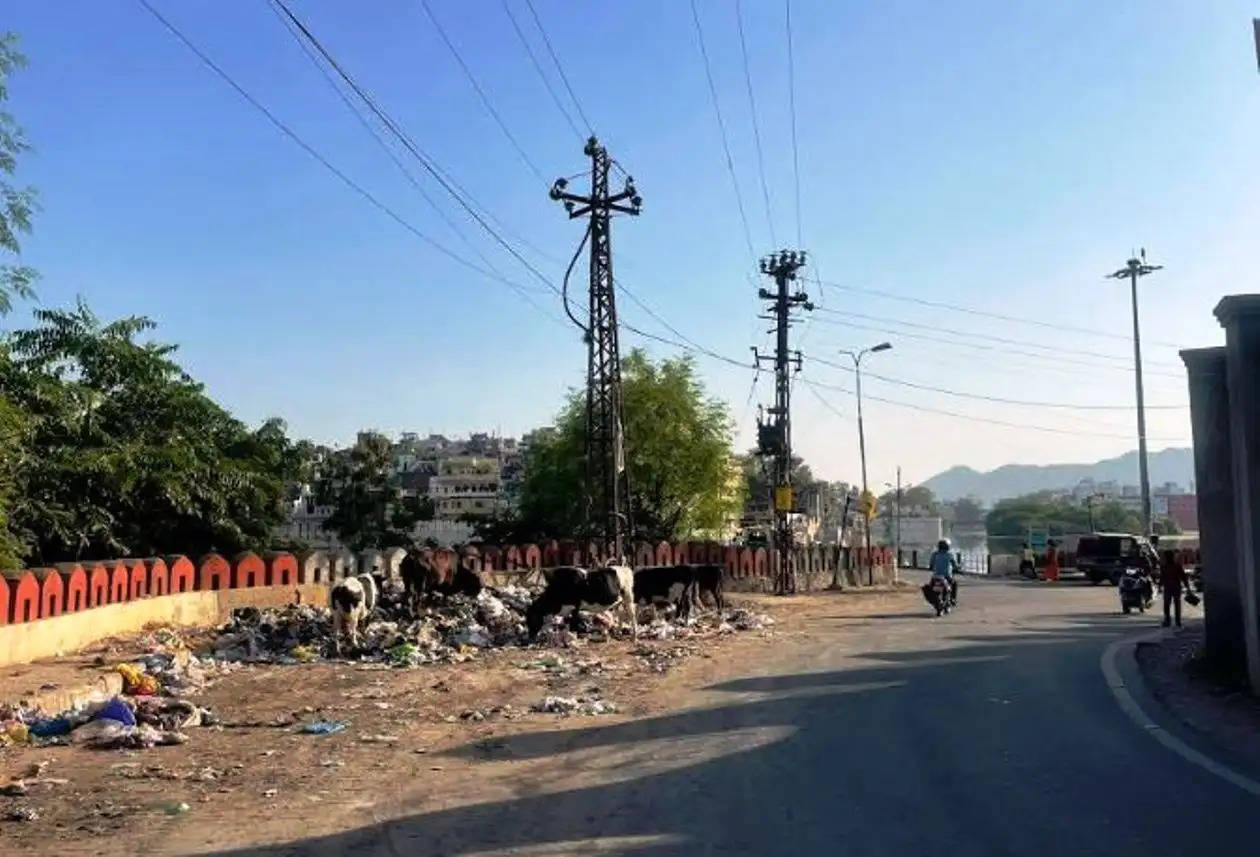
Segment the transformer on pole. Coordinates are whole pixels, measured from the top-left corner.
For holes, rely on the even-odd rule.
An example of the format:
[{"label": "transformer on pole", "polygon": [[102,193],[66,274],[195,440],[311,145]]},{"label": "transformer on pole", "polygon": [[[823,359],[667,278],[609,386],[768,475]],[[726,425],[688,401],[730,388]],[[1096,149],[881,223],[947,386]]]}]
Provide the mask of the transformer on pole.
[{"label": "transformer on pole", "polygon": [[795,591],[795,578],[791,566],[792,536],[790,514],[795,508],[795,497],[791,481],[792,461],[790,409],[791,389],[791,368],[801,369],[801,353],[790,351],[788,338],[792,310],[800,306],[809,311],[814,308],[804,291],[789,292],[789,285],[796,280],[798,270],[806,264],[806,252],[783,250],[763,258],[760,263],[761,272],[775,280],[776,290],[759,289],[759,297],[769,303],[772,314],[766,317],[775,322],[776,346],[774,355],[761,355],[753,348],[756,363],[773,362],[775,369],[775,403],[767,411],[770,420],[758,422],[758,454],[772,459],[774,528],[774,547],[779,559],[775,582],[776,594],[787,594]]}]

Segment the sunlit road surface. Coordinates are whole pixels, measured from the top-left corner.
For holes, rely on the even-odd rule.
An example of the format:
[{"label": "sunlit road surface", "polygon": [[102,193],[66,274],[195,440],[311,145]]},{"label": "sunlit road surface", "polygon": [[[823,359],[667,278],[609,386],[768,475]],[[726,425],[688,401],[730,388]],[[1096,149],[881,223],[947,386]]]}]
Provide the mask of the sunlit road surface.
[{"label": "sunlit road surface", "polygon": [[822,618],[808,648],[799,646],[773,664],[749,665],[749,676],[713,687],[705,707],[634,721],[514,736],[510,755],[519,761],[555,757],[554,774],[521,785],[521,797],[401,817],[346,833],[234,854],[522,855],[951,855],[1106,855],[1247,855],[1260,849],[1260,800],[1164,748],[1122,712],[1102,676],[1098,662],[1106,644],[1154,624],[1153,617],[1119,617],[1114,588],[965,580],[961,609],[935,620],[922,602],[880,616],[846,616],[845,599],[836,599],[834,615]]}]

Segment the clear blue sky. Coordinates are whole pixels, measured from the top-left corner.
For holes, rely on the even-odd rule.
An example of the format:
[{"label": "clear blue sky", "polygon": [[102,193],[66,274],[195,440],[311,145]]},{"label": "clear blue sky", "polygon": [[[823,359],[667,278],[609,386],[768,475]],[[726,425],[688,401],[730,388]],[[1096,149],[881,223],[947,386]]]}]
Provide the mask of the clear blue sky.
[{"label": "clear blue sky", "polygon": [[[1124,334],[1129,325],[1127,287],[1101,278],[1139,245],[1167,269],[1142,282],[1150,404],[1185,405],[1185,383],[1173,347],[1221,341],[1210,311],[1222,293],[1250,290],[1260,224],[1260,89],[1251,30],[1253,2],[876,3],[794,0],[793,13],[803,241],[825,281]],[[20,179],[40,188],[44,208],[24,255],[43,272],[41,303],[62,306],[81,293],[100,315],[149,314],[211,392],[249,422],[279,414],[297,434],[345,443],[356,429],[520,432],[550,419],[567,387],[582,382],[585,354],[571,327],[549,320],[507,288],[451,262],[357,196],[268,123],[131,0],[12,0],[3,26],[19,33],[32,65],[12,81],[12,108],[37,149],[21,163]],[[686,0],[605,4],[534,0],[585,110],[645,196],[643,217],[614,224],[617,275],[687,336],[739,359],[765,335],[748,275],[751,269]],[[294,9],[435,160],[512,229],[552,257],[534,261],[555,280],[580,235],[485,112],[418,2],[293,0]],[[870,371],[923,384],[1007,398],[1130,405],[1134,391],[1125,365],[1126,341],[987,319],[847,290],[809,288],[827,308],[945,329],[951,343],[979,334],[1060,346],[1059,356],[1087,362],[1056,369],[1047,359],[940,344],[848,325],[926,331],[824,312],[797,336],[805,353],[836,361],[836,349],[893,340],[894,351],[871,358]],[[327,87],[263,0],[152,0],[236,79],[339,167],[424,232],[466,257],[473,253],[424,202]],[[983,403],[869,380],[868,395],[1074,432],[1062,435],[927,414],[871,399],[866,408],[872,483],[891,479],[898,463],[910,482],[950,465],[1090,460],[1133,447],[1130,411],[1072,411]],[[498,0],[429,0],[510,130],[547,178],[583,168],[580,144],[544,90]],[[745,23],[778,244],[796,243],[783,2],[744,0]],[[773,247],[761,196],[732,1],[697,0],[756,252]],[[852,395],[797,385],[795,443],[818,472],[833,478],[857,478]],[[750,439],[749,370],[699,358],[709,388],[729,401],[745,446]],[[475,246],[515,281],[538,283],[426,183]],[[1151,411],[1154,449],[1189,439],[1185,411]],[[852,388],[848,373],[807,361],[803,379]],[[509,1],[541,61],[548,59],[522,0]],[[627,321],[669,335],[623,296]],[[534,298],[558,318],[556,297],[542,290]]]}]

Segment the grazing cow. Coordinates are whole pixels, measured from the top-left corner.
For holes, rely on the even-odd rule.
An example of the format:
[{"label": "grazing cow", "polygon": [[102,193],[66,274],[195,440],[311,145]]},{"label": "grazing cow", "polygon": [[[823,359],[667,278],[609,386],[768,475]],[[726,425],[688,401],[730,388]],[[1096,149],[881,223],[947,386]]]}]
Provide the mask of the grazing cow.
[{"label": "grazing cow", "polygon": [[577,611],[581,609],[600,613],[621,604],[631,625],[633,635],[637,638],[637,618],[635,614],[634,571],[627,566],[610,566],[589,570],[573,566],[565,566],[551,570],[546,588],[530,605],[526,613],[526,622],[530,638],[535,638],[548,616],[557,614],[567,607],[572,607],[571,620],[576,620]]},{"label": "grazing cow", "polygon": [[413,616],[418,615],[424,593],[438,592],[444,595],[459,594],[475,598],[483,587],[480,575],[470,564],[462,562],[456,566],[441,566],[436,562],[433,549],[425,548],[409,550],[401,562],[399,571],[404,584],[406,603]]},{"label": "grazing cow", "polygon": [[357,649],[360,644],[360,630],[370,616],[378,601],[379,595],[379,585],[371,574],[360,574],[341,581],[332,587],[330,594],[330,602],[332,618],[332,631],[334,650],[340,655],[342,636],[348,637],[351,647]]},{"label": "grazing cow", "polygon": [[699,602],[703,604],[703,595],[707,593],[711,598],[716,608],[720,611],[725,609],[725,604],[723,592],[723,585],[725,570],[722,565],[710,564],[695,564],[691,566],[693,572],[694,596]]},{"label": "grazing cow", "polygon": [[654,605],[673,604],[680,616],[688,615],[693,604],[695,595],[695,576],[690,566],[684,565],[645,566],[634,572],[634,602]]},{"label": "grazing cow", "polygon": [[405,603],[413,616],[418,615],[423,594],[433,588],[437,574],[433,561],[432,549],[424,548],[408,550],[401,562],[399,570],[403,581],[405,594]]}]

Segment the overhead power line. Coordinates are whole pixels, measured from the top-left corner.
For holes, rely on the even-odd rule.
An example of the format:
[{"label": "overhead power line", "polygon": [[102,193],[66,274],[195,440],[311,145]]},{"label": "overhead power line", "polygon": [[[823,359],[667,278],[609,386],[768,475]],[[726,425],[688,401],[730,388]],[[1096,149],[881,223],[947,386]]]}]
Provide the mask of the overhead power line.
[{"label": "overhead power line", "polygon": [[532,0],[524,0],[527,6],[562,82],[572,101],[583,123],[587,127],[589,135],[594,136],[594,130],[572,86],[561,62],[534,6]]},{"label": "overhead power line", "polygon": [[[1037,407],[1076,410],[1132,411],[1133,405],[1114,405],[1021,400],[953,390],[920,383],[867,371],[863,376],[901,386],[958,397],[985,401],[993,403],[1015,405],[1023,407]],[[842,363],[817,357],[809,357],[810,361],[852,373],[853,368]],[[1188,405],[1145,405],[1148,410],[1188,410]]]},{"label": "overhead power line", "polygon": [[[1043,350],[1058,353],[1064,348],[1062,344],[1043,345],[1039,343],[968,331],[945,328],[938,325],[932,325],[832,308],[824,308],[820,311],[840,316],[864,319],[870,321],[891,323],[901,326],[944,334],[984,340],[1003,344]],[[1071,349],[1073,355],[1094,357],[1106,360],[1132,363],[1130,357],[1078,348],[1074,344]],[[1178,364],[1164,361],[1147,361],[1148,365],[1174,367]]]},{"label": "overhead power line", "polygon": [[[771,246],[777,246],[773,221],[771,201],[765,170],[763,150],[761,139],[758,114],[751,77],[749,58],[744,28],[741,0],[736,0],[735,8],[745,81],[750,110],[758,166],[758,170]],[[800,242],[798,229],[798,247]]]},{"label": "overhead power line", "polygon": [[509,286],[525,300],[549,318],[559,323],[563,322],[536,303],[524,286],[471,262],[429,236],[412,224],[333,164],[242,86],[177,27],[146,0],[136,1],[205,65],[267,119],[274,126],[344,184],[374,207],[425,243],[459,264],[488,278]]},{"label": "overhead power line", "polygon": [[511,9],[509,0],[501,0],[501,4],[517,36],[548,93],[568,125],[579,139],[585,139],[585,135],[581,131],[564,105],[559,95],[555,90],[549,78],[543,69]]},{"label": "overhead power line", "polygon": [[[907,302],[929,307],[954,311],[981,317],[1010,322],[1033,325],[1061,332],[1070,331],[1129,342],[1130,336],[1112,331],[1102,330],[1077,326],[1057,321],[1052,322],[1044,320],[1003,314],[945,302],[937,301],[865,287],[861,287],[827,280],[826,285],[842,290],[871,295],[892,300]],[[1183,344],[1150,340],[1153,343],[1179,349],[1184,348]]]},{"label": "overhead power line", "polygon": [[703,30],[695,0],[689,0],[697,39],[698,47],[702,60],[711,100],[720,132],[726,165],[734,192],[751,266],[755,269],[757,256],[752,242],[751,231],[733,162],[728,133],[722,114],[716,88],[712,74],[711,64],[704,39]]},{"label": "overhead power line", "polygon": [[785,10],[788,63],[789,95],[789,105],[791,121],[791,136],[795,193],[795,209],[797,233],[797,247],[803,246],[801,224],[800,180],[797,134],[797,117],[795,101],[794,68],[793,41],[791,11],[791,0],[785,0]]},{"label": "overhead power line", "polygon": [[548,289],[561,297],[561,290],[543,274],[485,220],[442,174],[428,157],[390,115],[383,110],[375,100],[344,68],[312,32],[291,10],[283,0],[272,0],[337,74],[363,102],[368,108],[417,160],[421,165],[481,227],[484,231],[511,255]]},{"label": "overhead power line", "polygon": [[[913,333],[900,329],[886,327],[866,325],[835,319],[827,319],[816,315],[812,318],[819,323],[839,326],[847,328],[895,335],[899,337],[924,341],[952,347],[1011,354],[1059,363],[1095,369],[1105,369],[1130,373],[1134,371],[1132,366],[1088,361],[1044,353],[1027,351],[1005,346]],[[1148,370],[1148,374],[1180,379],[1184,381],[1184,374]]]},{"label": "overhead power line", "polygon": [[535,175],[541,183],[550,187],[550,184],[510,130],[494,106],[458,50],[450,39],[426,0],[420,0],[421,5],[441,38],[449,50],[476,93],[482,104],[522,160]]},{"label": "overhead power line", "polygon": [[[917,411],[1005,427],[1065,435],[1117,438],[1127,440],[1131,439],[1129,434],[1073,430],[1027,423],[1021,423],[969,414],[871,395],[864,392],[864,399],[906,408]],[[853,394],[853,390],[837,385],[827,384],[800,377],[797,382],[847,394]],[[1185,438],[1159,438],[1162,442],[1187,443]]]},{"label": "overhead power line", "polygon": [[[957,412],[864,393],[864,399],[927,413],[931,413],[971,421],[1011,428],[1074,436],[1101,437],[1129,439],[1129,434],[1077,430],[1010,421]],[[708,349],[693,348],[682,342],[645,331],[623,322],[621,326],[633,333],[647,339],[674,346],[686,351],[702,354],[718,361],[743,368],[749,368],[747,363]],[[852,395],[854,390],[841,386],[814,381],[810,379],[798,377],[796,382],[819,388]],[[1161,442],[1186,443],[1186,438],[1152,438]]]},{"label": "overhead power line", "polygon": [[394,164],[413,188],[485,266],[499,276],[503,276],[496,266],[472,242],[463,230],[433,198],[363,113],[349,98],[312,51],[310,47],[293,25],[275,5],[269,2],[268,6],[327,84],[378,146]]}]

